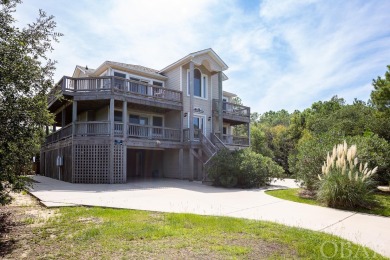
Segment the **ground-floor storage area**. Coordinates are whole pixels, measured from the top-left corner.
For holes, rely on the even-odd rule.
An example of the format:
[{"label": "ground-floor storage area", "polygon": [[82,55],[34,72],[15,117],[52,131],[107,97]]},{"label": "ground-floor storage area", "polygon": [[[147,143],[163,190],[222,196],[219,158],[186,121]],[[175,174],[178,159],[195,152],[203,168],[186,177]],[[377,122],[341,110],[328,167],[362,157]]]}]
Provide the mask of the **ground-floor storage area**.
[{"label": "ground-floor storage area", "polygon": [[163,177],[164,154],[164,150],[153,150],[139,149],[135,149],[127,148],[126,172],[127,180],[131,180],[133,178],[154,178]]},{"label": "ground-floor storage area", "polygon": [[[202,180],[204,172],[202,162],[195,158],[188,149],[158,148],[148,149],[137,147],[129,147],[120,143],[114,142],[103,142],[98,144],[94,143],[69,143],[66,145],[59,143],[55,146],[49,147],[41,150],[41,174],[45,176],[73,183],[93,183],[97,184],[102,183],[124,183],[139,178],[166,178],[185,179]],[[193,167],[191,171],[191,164]]]}]

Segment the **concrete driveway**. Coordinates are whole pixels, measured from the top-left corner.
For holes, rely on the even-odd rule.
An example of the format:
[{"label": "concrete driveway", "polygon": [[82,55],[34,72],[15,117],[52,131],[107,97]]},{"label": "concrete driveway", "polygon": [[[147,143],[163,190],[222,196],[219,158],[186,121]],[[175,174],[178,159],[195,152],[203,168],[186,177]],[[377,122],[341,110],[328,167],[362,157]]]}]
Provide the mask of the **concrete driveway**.
[{"label": "concrete driveway", "polygon": [[[31,191],[45,206],[50,207],[84,205],[167,212],[184,213],[191,213],[205,215],[227,216],[259,220],[265,220],[302,228],[334,234],[359,244],[367,246],[384,255],[390,257],[390,218],[333,209],[297,203],[279,199],[265,194],[263,189],[254,189],[250,190],[217,188],[203,185],[197,182],[167,179],[137,180],[124,184],[72,184],[41,176],[34,176],[35,182]],[[295,183],[290,180],[278,182],[271,188],[294,187]]]}]

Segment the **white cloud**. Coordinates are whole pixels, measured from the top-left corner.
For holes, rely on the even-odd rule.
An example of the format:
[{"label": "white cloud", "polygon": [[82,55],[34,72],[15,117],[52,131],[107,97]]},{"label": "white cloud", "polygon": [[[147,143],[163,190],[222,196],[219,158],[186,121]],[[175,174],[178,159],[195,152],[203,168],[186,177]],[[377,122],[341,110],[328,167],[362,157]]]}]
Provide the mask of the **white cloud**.
[{"label": "white cloud", "polygon": [[390,39],[389,17],[390,3],[385,1],[368,2],[362,1],[344,1],[340,2],[309,0],[264,1],[249,10],[243,7],[248,2],[235,0],[162,1],[158,0],[138,1],[113,0],[99,1],[85,0],[71,5],[67,0],[47,1],[30,0],[21,5],[18,18],[23,21],[30,21],[37,13],[38,6],[56,16],[59,31],[65,34],[60,43],[55,45],[56,49],[52,57],[59,61],[56,77],[72,74],[75,64],[86,65],[92,68],[100,65],[105,59],[142,65],[158,69],[162,68],[191,52],[212,47],[230,67],[227,73],[230,79],[224,83],[224,88],[240,95],[244,103],[252,107],[252,111],[262,112],[284,108],[289,110],[300,109],[310,106],[312,102],[327,99],[336,94],[344,96],[351,102],[355,96],[366,101],[369,96],[371,79],[383,74],[390,59],[389,43]]}]

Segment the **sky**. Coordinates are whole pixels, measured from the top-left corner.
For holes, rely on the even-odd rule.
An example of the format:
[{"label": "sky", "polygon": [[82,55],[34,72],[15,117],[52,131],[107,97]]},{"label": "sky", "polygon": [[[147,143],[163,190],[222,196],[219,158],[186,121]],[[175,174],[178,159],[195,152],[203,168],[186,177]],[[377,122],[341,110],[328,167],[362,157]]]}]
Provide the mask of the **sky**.
[{"label": "sky", "polygon": [[337,95],[350,103],[356,98],[365,101],[369,99],[373,79],[384,75],[390,62],[390,0],[369,1],[363,0],[265,0],[261,1],[243,0],[174,0],[170,1],[158,0],[137,1],[133,0],[25,0],[17,9],[15,16],[21,26],[33,22],[38,16],[38,10],[42,8],[47,14],[55,16],[57,24],[56,31],[64,34],[59,43],[54,44],[55,50],[48,56],[58,62],[54,80],[58,81],[63,75],[71,76],[76,65],[86,65],[90,68],[96,68],[106,60],[141,65],[159,70],[192,52],[208,48],[212,48],[230,67],[225,73],[230,78],[223,83],[224,90],[235,93],[241,98],[244,104],[251,107],[251,111],[262,113],[271,110],[275,111],[285,109],[289,111],[300,110],[310,107],[313,102],[329,100],[332,96]]}]

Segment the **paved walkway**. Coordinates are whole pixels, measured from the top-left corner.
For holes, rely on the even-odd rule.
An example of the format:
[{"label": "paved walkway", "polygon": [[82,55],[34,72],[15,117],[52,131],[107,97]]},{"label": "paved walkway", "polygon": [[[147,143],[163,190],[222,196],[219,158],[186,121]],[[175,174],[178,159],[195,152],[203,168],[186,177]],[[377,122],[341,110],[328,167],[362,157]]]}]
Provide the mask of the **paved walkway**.
[{"label": "paved walkway", "polygon": [[[261,189],[248,190],[219,188],[207,186],[197,182],[167,179],[151,180],[138,180],[124,184],[72,184],[41,176],[34,176],[35,183],[30,193],[40,199],[42,203],[49,207],[82,205],[132,209],[167,212],[188,213],[207,215],[227,216],[260,220],[266,220],[297,227],[334,234],[354,242],[367,246],[384,255],[390,257],[390,218],[333,209],[309,205],[282,200],[268,195]],[[272,188],[294,187],[295,183],[291,180],[277,182]]]}]

